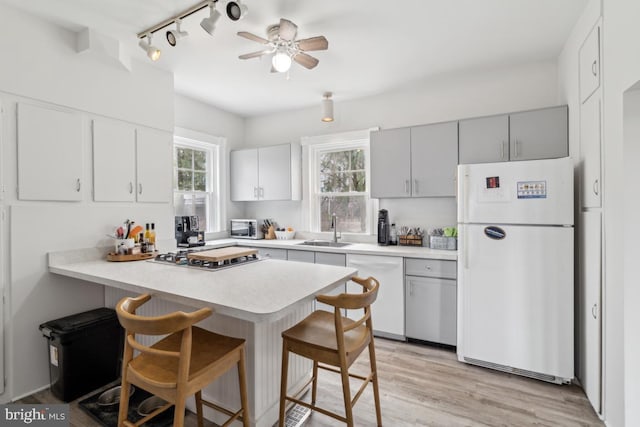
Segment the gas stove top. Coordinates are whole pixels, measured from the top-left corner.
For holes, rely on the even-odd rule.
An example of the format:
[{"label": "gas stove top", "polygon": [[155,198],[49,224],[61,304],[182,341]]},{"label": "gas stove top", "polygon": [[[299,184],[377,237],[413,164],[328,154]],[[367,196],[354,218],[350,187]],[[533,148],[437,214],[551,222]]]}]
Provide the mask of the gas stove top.
[{"label": "gas stove top", "polygon": [[234,257],[222,260],[215,261],[191,258],[187,255],[208,250],[207,248],[201,248],[193,249],[193,248],[158,254],[154,259],[149,260],[149,262],[173,265],[184,267],[211,271],[215,271],[227,268],[243,265],[249,263],[260,261],[262,259],[256,254],[252,254]]}]

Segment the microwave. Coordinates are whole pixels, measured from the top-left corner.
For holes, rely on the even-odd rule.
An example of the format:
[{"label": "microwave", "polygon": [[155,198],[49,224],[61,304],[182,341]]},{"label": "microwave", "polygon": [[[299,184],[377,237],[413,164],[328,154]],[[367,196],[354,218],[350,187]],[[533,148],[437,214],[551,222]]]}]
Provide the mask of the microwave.
[{"label": "microwave", "polygon": [[233,238],[260,239],[264,239],[264,234],[262,230],[263,221],[256,219],[232,219],[230,222],[230,237]]}]

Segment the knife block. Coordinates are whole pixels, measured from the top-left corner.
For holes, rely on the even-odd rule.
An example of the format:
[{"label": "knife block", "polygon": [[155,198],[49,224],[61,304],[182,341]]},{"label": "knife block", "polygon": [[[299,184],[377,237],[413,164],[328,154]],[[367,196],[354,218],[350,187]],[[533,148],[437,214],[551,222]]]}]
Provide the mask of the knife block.
[{"label": "knife block", "polygon": [[272,225],[273,226],[269,226],[268,229],[267,233],[265,235],[265,239],[267,240],[271,240],[276,239],[275,231],[275,227]]}]

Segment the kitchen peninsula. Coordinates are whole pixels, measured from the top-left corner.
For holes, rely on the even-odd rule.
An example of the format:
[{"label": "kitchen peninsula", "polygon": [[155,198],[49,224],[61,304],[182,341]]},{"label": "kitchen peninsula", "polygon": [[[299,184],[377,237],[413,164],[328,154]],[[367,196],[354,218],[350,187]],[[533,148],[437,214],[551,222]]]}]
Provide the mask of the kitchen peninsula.
[{"label": "kitchen peninsula", "polygon": [[[203,307],[211,307],[215,314],[199,325],[216,332],[247,339],[247,375],[252,426],[271,426],[277,419],[278,413],[281,352],[280,333],[310,313],[315,295],[327,292],[355,275],[357,270],[353,268],[266,259],[258,262],[216,271],[204,271],[145,261],[139,262],[106,262],[104,249],[88,249],[73,251],[49,253],[49,272],[104,285],[105,289],[105,305],[112,307],[122,296],[134,294],[150,293],[155,297],[139,311],[144,315],[157,315],[177,310],[191,311]],[[233,408],[239,404],[236,372],[232,370],[203,391],[214,402]],[[310,375],[310,363],[296,358],[290,362],[290,389],[297,389]],[[219,421],[209,412],[209,417],[214,421]]]}]

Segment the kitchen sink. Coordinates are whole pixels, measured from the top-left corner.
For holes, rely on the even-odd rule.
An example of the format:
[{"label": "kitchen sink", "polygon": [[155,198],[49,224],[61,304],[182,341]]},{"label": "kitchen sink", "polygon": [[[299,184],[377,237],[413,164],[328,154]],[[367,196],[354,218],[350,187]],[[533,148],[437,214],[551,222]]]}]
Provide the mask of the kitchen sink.
[{"label": "kitchen sink", "polygon": [[343,242],[336,242],[325,240],[308,240],[297,244],[300,245],[310,246],[329,247],[343,247],[351,245],[351,243]]}]

